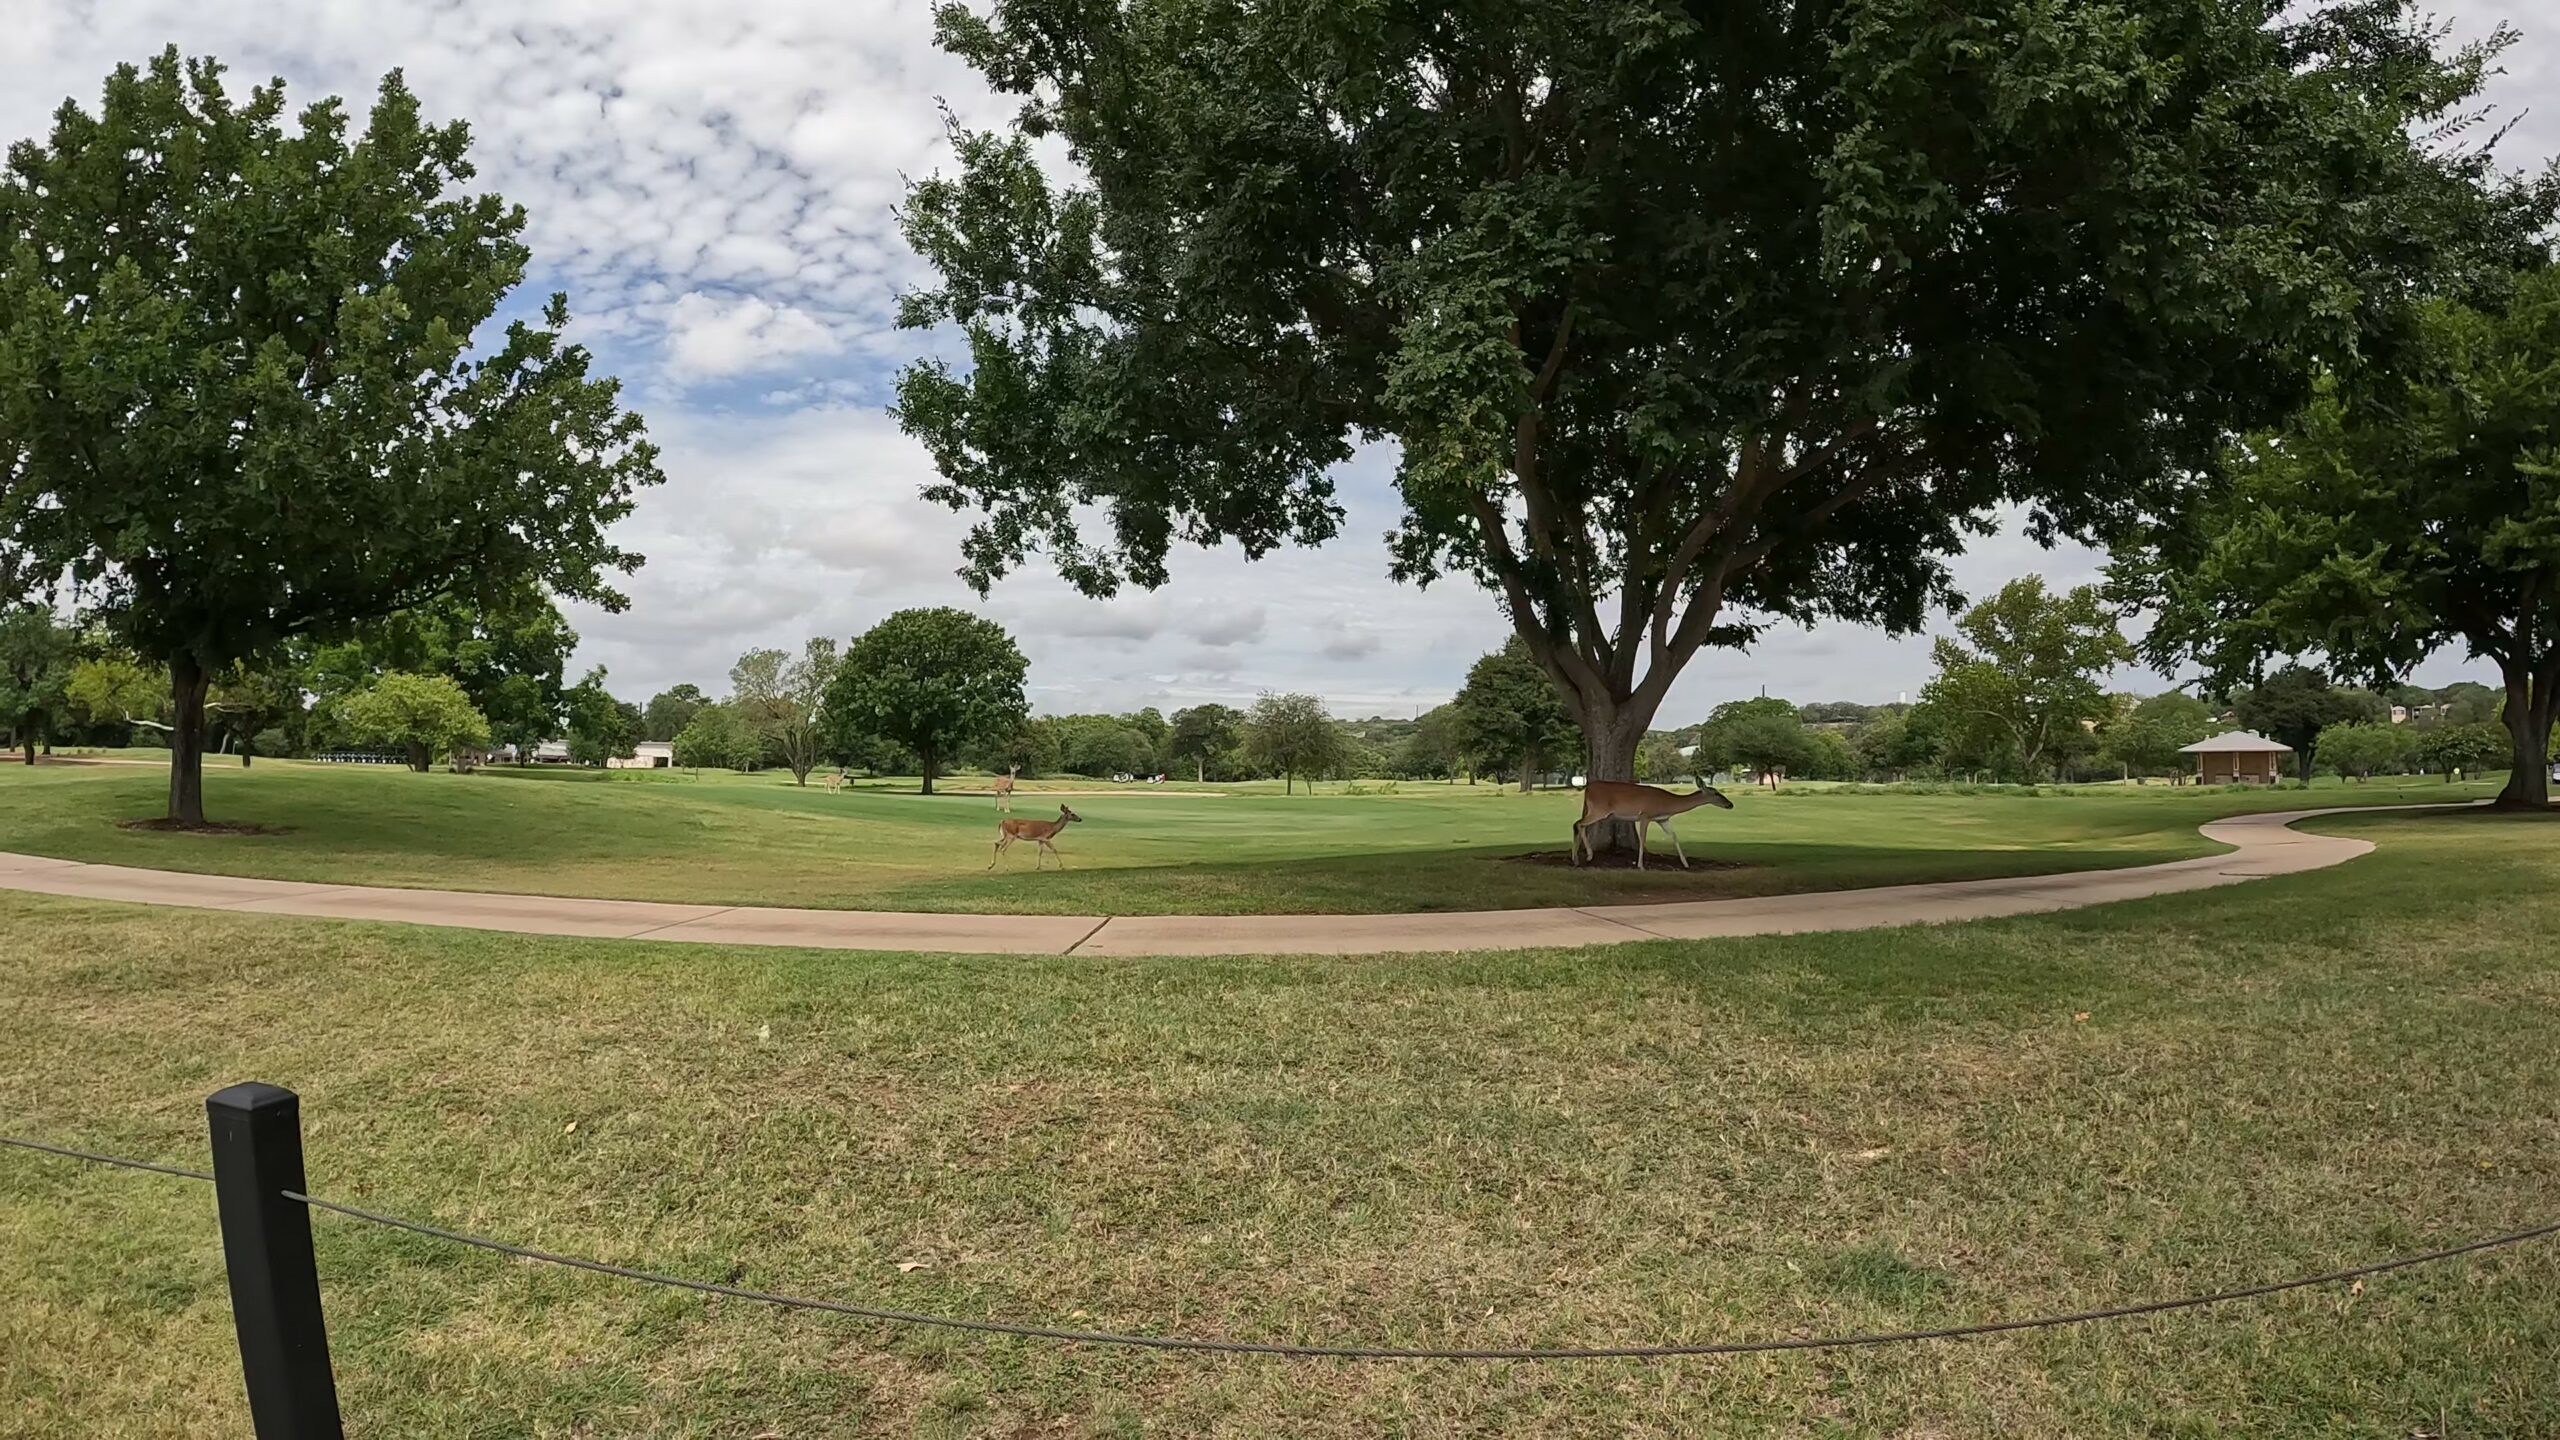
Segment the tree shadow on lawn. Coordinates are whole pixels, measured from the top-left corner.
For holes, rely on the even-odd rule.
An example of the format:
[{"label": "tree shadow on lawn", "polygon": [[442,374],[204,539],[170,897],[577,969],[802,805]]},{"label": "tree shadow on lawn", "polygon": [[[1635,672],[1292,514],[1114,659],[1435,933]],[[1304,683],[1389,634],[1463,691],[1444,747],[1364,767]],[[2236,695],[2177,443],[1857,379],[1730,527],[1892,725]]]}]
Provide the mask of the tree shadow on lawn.
[{"label": "tree shadow on lawn", "polygon": [[1654,856],[1646,870],[1522,862],[1524,847],[1328,856],[1276,861],[1075,867],[1034,873],[1027,865],[891,887],[845,903],[866,908],[1085,914],[1241,914],[1420,913],[1678,902],[1820,892],[1925,882],[2016,877],[2146,865],[2192,857],[2193,848],[2099,849],[1960,849],[1720,844],[1685,870],[1667,853]]}]

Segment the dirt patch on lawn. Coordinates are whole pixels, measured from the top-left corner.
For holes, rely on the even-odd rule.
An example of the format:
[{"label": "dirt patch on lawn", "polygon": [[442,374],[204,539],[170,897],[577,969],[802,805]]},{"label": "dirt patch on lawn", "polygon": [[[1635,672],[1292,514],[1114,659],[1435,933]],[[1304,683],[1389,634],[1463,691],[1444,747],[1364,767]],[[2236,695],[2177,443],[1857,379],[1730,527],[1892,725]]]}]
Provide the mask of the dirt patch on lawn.
[{"label": "dirt patch on lawn", "polygon": [[[1534,851],[1503,857],[1507,862],[1551,867],[1576,868],[1574,852],[1568,849]],[[1762,868],[1749,862],[1722,860],[1701,856],[1688,859],[1687,873],[1740,870]],[[1585,869],[1634,871],[1638,868],[1633,855],[1611,853],[1585,861],[1579,868]],[[1684,873],[1678,856],[1653,851],[1647,858],[1644,873],[1667,871],[1674,874]]]},{"label": "dirt patch on lawn", "polygon": [[271,836],[289,833],[290,828],[250,823],[210,821],[192,825],[162,817],[116,822],[117,828],[130,831],[216,836]]}]

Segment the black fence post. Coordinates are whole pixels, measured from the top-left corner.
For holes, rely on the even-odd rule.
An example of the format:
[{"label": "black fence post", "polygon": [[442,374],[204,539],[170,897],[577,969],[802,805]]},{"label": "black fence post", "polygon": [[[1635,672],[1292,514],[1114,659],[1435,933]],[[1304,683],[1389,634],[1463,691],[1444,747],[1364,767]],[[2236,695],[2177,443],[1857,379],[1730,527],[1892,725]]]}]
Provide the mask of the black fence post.
[{"label": "black fence post", "polygon": [[207,1101],[222,1242],[253,1427],[257,1440],[344,1440],[327,1345],[308,1210],[301,1202],[283,1198],[283,1191],[302,1192],[306,1184],[297,1095],[272,1084],[244,1083],[215,1092]]}]

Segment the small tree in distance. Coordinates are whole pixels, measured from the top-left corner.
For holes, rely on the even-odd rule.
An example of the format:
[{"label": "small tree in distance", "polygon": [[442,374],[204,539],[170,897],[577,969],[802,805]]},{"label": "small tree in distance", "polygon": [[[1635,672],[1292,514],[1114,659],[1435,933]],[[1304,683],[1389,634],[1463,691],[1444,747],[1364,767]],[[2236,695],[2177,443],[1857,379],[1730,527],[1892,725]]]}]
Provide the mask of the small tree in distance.
[{"label": "small tree in distance", "polygon": [[2377,721],[2348,721],[2331,725],[2320,731],[2315,742],[2318,761],[2343,777],[2365,781],[2378,771],[2388,772],[2405,768],[2417,759],[2416,737],[2405,727]]},{"label": "small tree in distance", "polygon": [[2133,657],[2098,586],[2081,586],[2059,596],[2049,593],[2041,576],[2029,575],[2006,584],[1994,597],[1971,608],[1956,623],[1963,641],[1941,636],[1932,647],[1938,673],[1923,691],[1923,702],[1947,717],[1958,747],[1976,754],[2013,754],[2026,782],[2039,782],[2068,749],[2086,743],[2087,726],[2111,718],[2114,708],[2102,684],[2108,672]]},{"label": "small tree in distance", "polygon": [[1239,746],[1243,715],[1229,706],[1213,702],[1177,711],[1171,718],[1168,749],[1175,760],[1191,759],[1195,770],[1195,782],[1205,782],[1207,766],[1211,760],[1225,756]]},{"label": "small tree in distance", "polygon": [[641,731],[641,718],[636,709],[615,700],[606,688],[606,671],[597,666],[563,696],[567,719],[567,745],[573,763],[601,767],[610,760],[634,755]]},{"label": "small tree in distance", "polygon": [[68,711],[75,658],[75,637],[72,631],[58,622],[49,605],[31,602],[0,611],[0,726],[17,738],[27,766],[36,764],[39,745],[47,741]]},{"label": "small tree in distance", "polygon": [[158,716],[170,697],[166,673],[117,648],[82,660],[73,667],[66,692],[71,707],[91,725],[129,725]]},{"label": "small tree in distance", "polygon": [[2319,735],[2333,725],[2373,718],[2381,706],[2375,697],[2332,687],[2326,671],[2296,664],[2285,666],[2234,698],[2234,707],[2241,723],[2249,729],[2294,748],[2298,777],[2307,784],[2313,773]]},{"label": "small tree in distance", "polygon": [[821,712],[840,663],[836,641],[827,636],[808,639],[801,656],[795,660],[779,649],[754,650],[741,657],[730,673],[733,692],[730,703],[741,722],[763,734],[798,784],[804,787],[822,749]]},{"label": "small tree in distance", "polygon": [[688,682],[678,684],[652,697],[644,708],[644,740],[673,742],[711,700],[697,686]]},{"label": "small tree in distance", "polygon": [[467,695],[451,677],[393,671],[344,700],[342,713],[350,729],[365,743],[403,751],[412,770],[427,772],[436,759],[464,746],[485,746],[490,738],[486,720],[470,703]]},{"label": "small tree in distance", "polygon": [[[305,699],[297,670],[274,664],[259,665],[242,662],[231,667],[209,686],[207,711],[220,718],[239,742],[240,765],[245,769],[251,766],[257,735],[299,711]],[[483,733],[479,743],[486,744],[489,736]]]},{"label": "small tree in distance", "polygon": [[2442,726],[2426,733],[2419,743],[2418,755],[2429,771],[2443,773],[2448,781],[2457,773],[2480,775],[2512,760],[2511,736],[2503,725],[2484,722],[2473,724]]},{"label": "small tree in distance", "polygon": [[674,764],[690,769],[721,768],[741,770],[751,768],[763,755],[762,737],[750,733],[729,705],[712,703],[693,707],[685,727],[672,738]]},{"label": "small tree in distance", "polygon": [[2168,773],[2174,783],[2183,783],[2186,768],[2182,754],[2184,747],[2209,737],[2213,728],[2213,712],[2205,703],[2182,691],[2173,690],[2139,700],[2103,729],[2100,747],[2101,759],[2120,767],[2129,778],[2133,774]]},{"label": "small tree in distance", "polygon": [[860,749],[865,737],[885,738],[915,752],[922,769],[922,793],[931,795],[939,765],[969,744],[1020,727],[1029,712],[1023,688],[1028,664],[1002,626],[956,608],[908,609],[894,613],[851,643],[824,697],[823,736],[831,749],[848,754]]},{"label": "small tree in distance", "polygon": [[1463,749],[1483,762],[1517,763],[1519,791],[1530,792],[1541,769],[1580,757],[1581,735],[1559,691],[1516,635],[1474,663],[1455,701]]},{"label": "small tree in distance", "polygon": [[1809,772],[1818,756],[1812,733],[1805,727],[1795,706],[1780,698],[1763,696],[1719,704],[1700,733],[1700,756],[1716,768],[1738,768],[1765,782],[1791,772]]},{"label": "small tree in distance", "polygon": [[1248,713],[1244,723],[1244,750],[1250,762],[1260,769],[1282,774],[1285,793],[1293,793],[1295,777],[1306,776],[1311,779],[1339,765],[1344,751],[1342,735],[1319,696],[1297,693],[1262,695]]}]

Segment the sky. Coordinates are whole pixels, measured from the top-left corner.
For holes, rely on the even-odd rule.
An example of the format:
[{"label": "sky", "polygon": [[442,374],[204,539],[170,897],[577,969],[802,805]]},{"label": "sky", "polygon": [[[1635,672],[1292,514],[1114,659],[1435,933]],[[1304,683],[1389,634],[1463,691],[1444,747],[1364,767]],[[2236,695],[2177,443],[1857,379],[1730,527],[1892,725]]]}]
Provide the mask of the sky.
[{"label": "sky", "polygon": [[[570,606],[582,642],[574,664],[607,666],[614,691],[635,700],[682,680],[718,693],[739,653],[827,634],[845,640],[897,608],[947,603],[991,616],[1013,632],[1030,660],[1033,705],[1049,712],[1249,702],[1259,690],[1316,692],[1343,716],[1412,715],[1451,696],[1474,657],[1499,644],[1507,626],[1492,596],[1461,580],[1419,591],[1389,581],[1384,537],[1397,517],[1389,453],[1367,451],[1337,478],[1347,519],[1333,544],[1248,562],[1232,548],[1177,553],[1168,587],[1095,603],[1037,567],[1003,581],[983,601],[954,575],[967,518],[919,499],[931,462],[883,410],[899,367],[939,342],[893,328],[895,296],[932,278],[897,235],[891,212],[909,179],[949,167],[943,110],[967,126],[998,124],[1011,109],[931,43],[930,5],[909,0],[767,0],[735,7],[671,0],[266,0],[254,6],[170,0],[0,0],[0,140],[38,135],[65,96],[93,107],[105,73],[168,45],[226,61],[240,86],[280,76],[297,102],[337,92],[360,114],[383,71],[401,68],[431,118],[468,120],[481,184],[528,208],[536,268],[526,292],[568,291],[578,337],[617,375],[661,446],[668,483],[646,492],[616,538],[647,556],[622,614]],[[1919,690],[1929,674],[1927,639],[1832,625],[1770,631],[1750,651],[1702,653],[1673,690],[1660,723],[1687,724],[1721,701],[1755,694],[1882,703]],[[2489,96],[2517,125],[2499,157],[2519,169],[2559,155],[2560,97],[2560,15],[2537,21],[2553,0],[2443,0],[2437,11],[2469,37],[2509,20],[2527,32]],[[2075,547],[2048,552],[2007,531],[1957,562],[1958,588],[1978,596],[2025,572],[2063,587],[2095,578],[2099,557]],[[2456,653],[2433,660],[2417,678],[2433,685],[2479,673]],[[2167,679],[2128,671],[2123,688],[2160,689]]]}]

